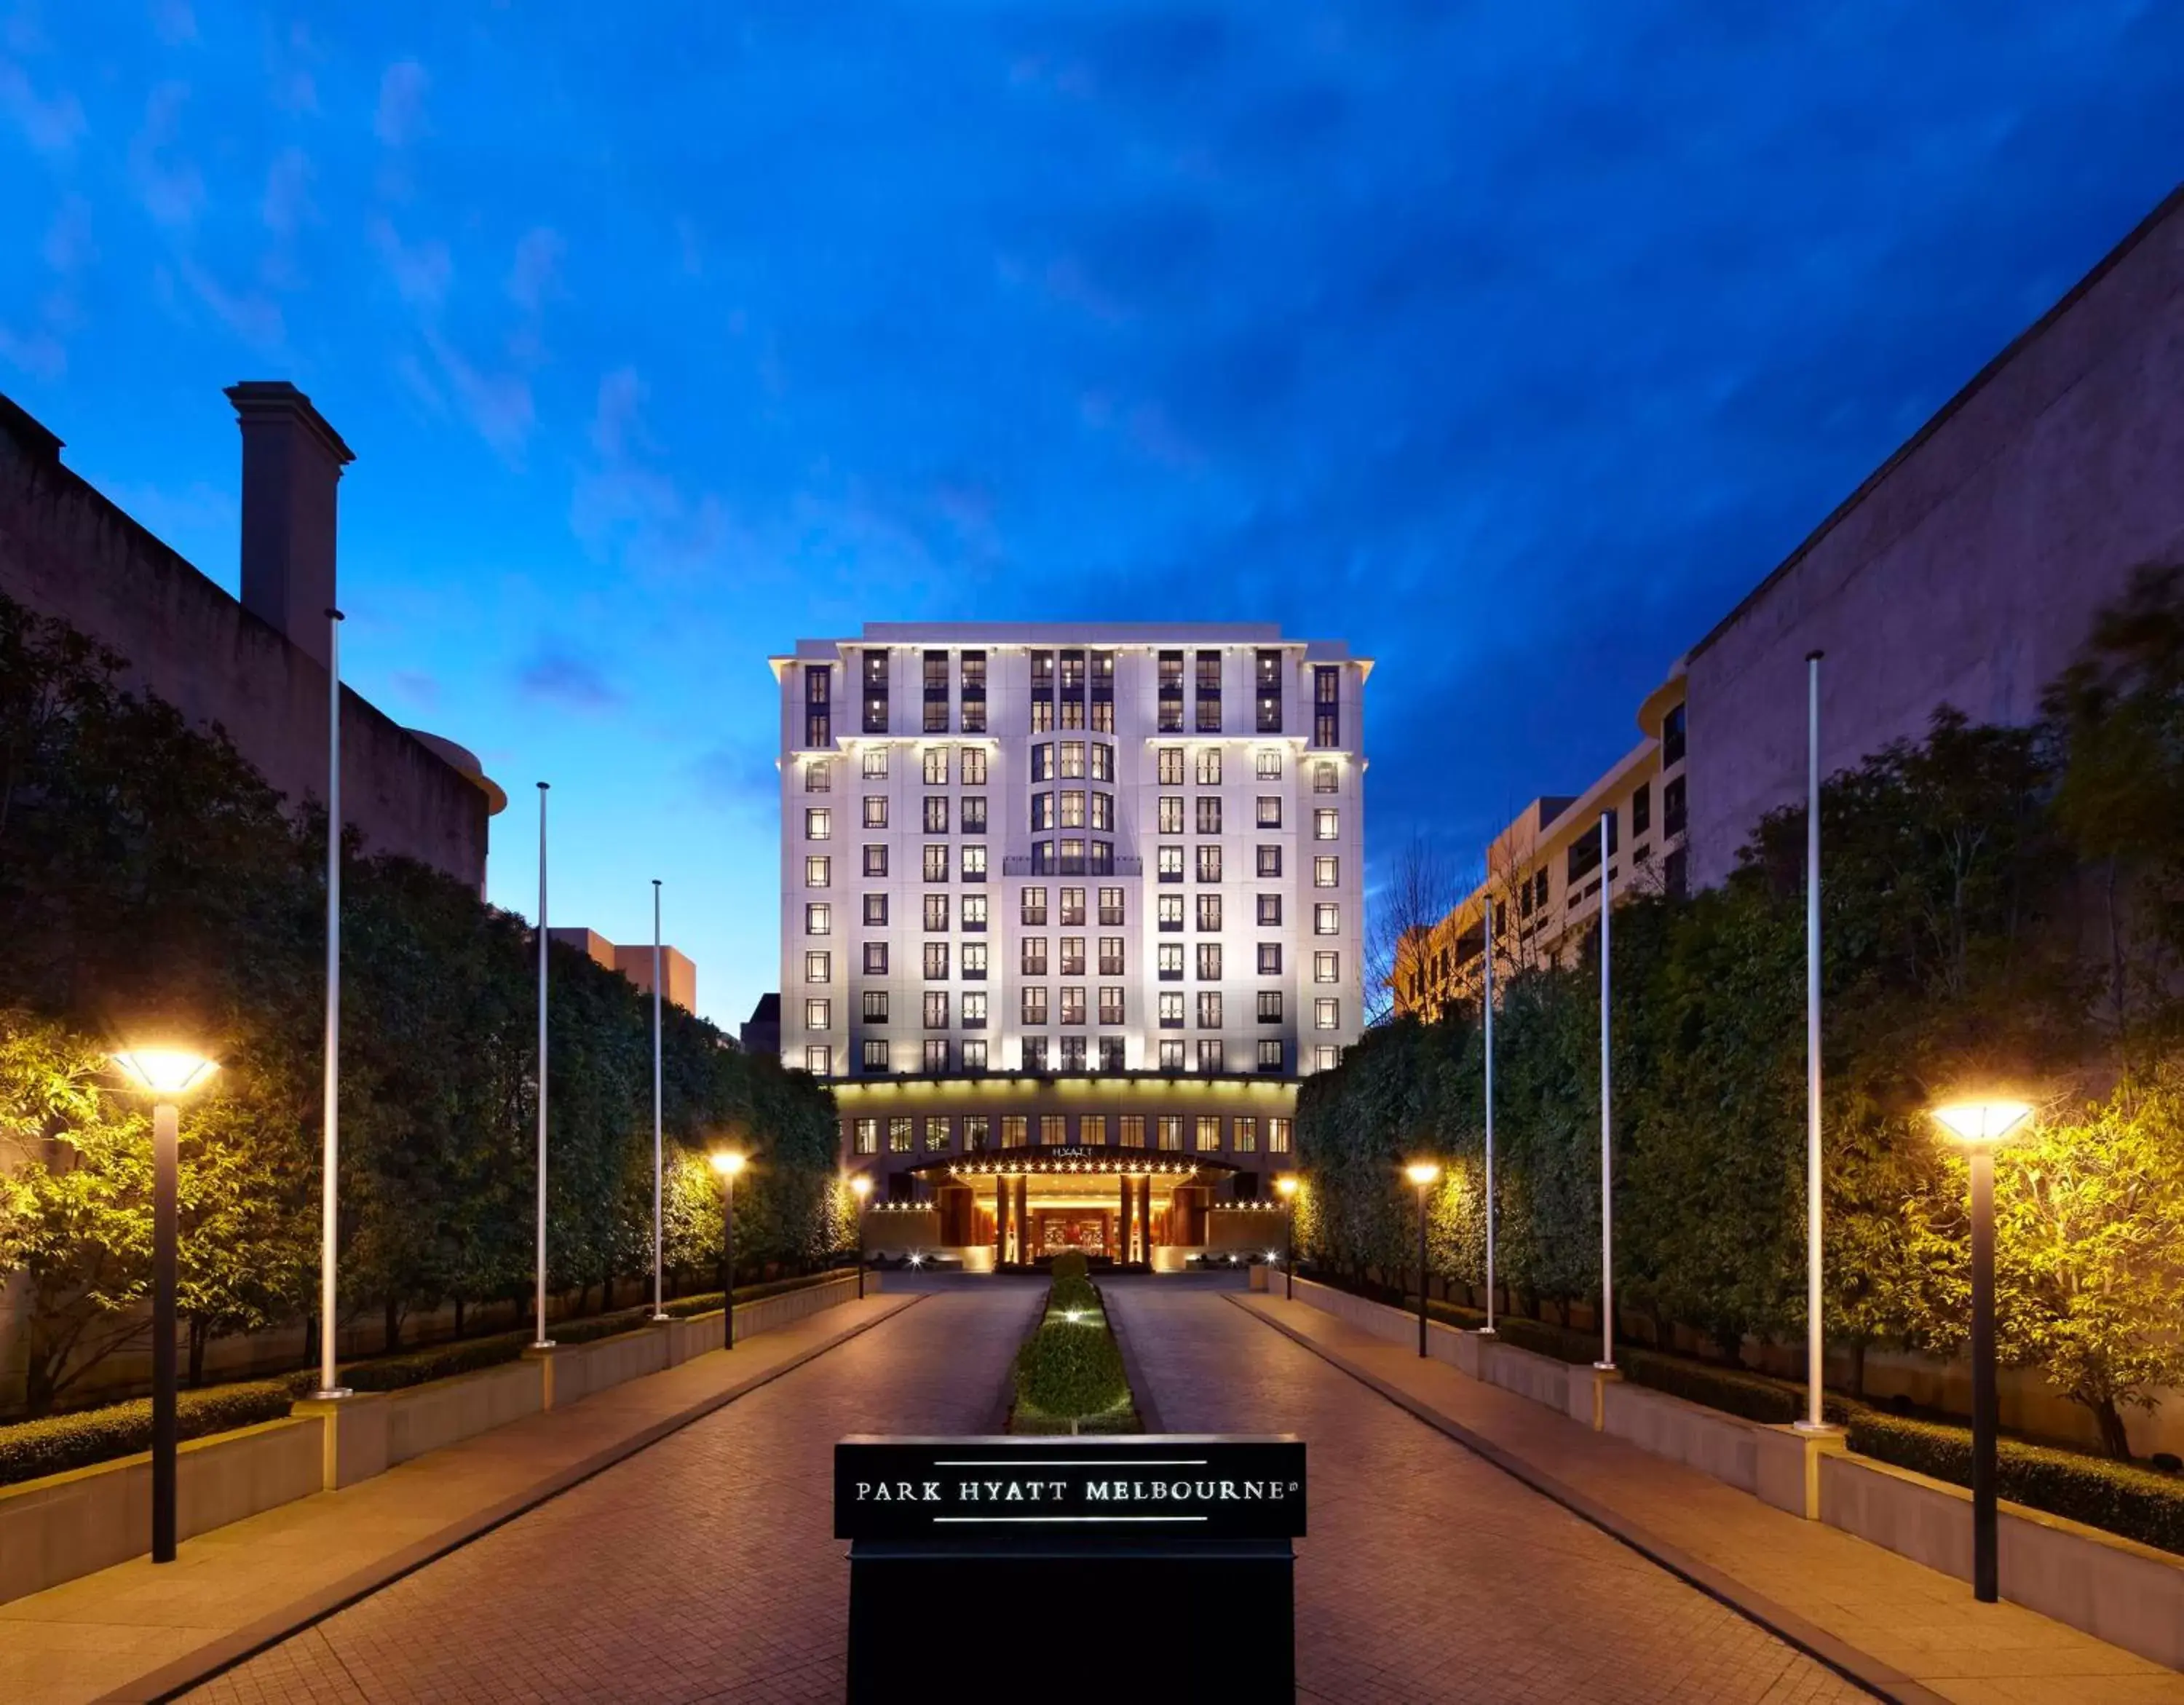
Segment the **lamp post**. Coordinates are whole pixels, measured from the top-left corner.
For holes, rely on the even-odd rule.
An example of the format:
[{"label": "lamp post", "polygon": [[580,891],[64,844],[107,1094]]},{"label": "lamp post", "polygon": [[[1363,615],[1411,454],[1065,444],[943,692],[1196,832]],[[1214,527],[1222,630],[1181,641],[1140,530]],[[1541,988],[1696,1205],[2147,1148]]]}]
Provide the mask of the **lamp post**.
[{"label": "lamp post", "polygon": [[[153,1182],[152,1559],[156,1564],[174,1562],[176,1549],[177,1449],[176,1334],[178,1281],[178,1099],[218,1069],[214,1061],[182,1049],[144,1049],[117,1053],[114,1060],[137,1089],[153,1096]],[[322,1329],[331,1334],[332,1319]]]},{"label": "lamp post", "polygon": [[865,1260],[863,1228],[864,1205],[872,1188],[872,1181],[868,1173],[858,1173],[850,1180],[850,1187],[855,1200],[857,1296],[861,1301],[865,1295]]},{"label": "lamp post", "polygon": [[1294,1273],[1295,1260],[1295,1247],[1294,1222],[1295,1201],[1299,1188],[1299,1180],[1294,1173],[1282,1175],[1276,1181],[1276,1189],[1289,1206],[1284,1223],[1284,1265],[1285,1274],[1285,1300],[1294,1300]]},{"label": "lamp post", "polygon": [[1495,958],[1494,903],[1490,894],[1483,900],[1484,978],[1482,1002],[1485,1148],[1485,1322],[1481,1336],[1496,1336],[1496,1259],[1494,1043],[1494,961]]},{"label": "lamp post", "polygon": [[552,1348],[546,1330],[547,1293],[548,1133],[548,993],[549,945],[547,842],[547,798],[550,783],[538,783],[539,805],[538,956],[537,1135],[534,1329],[533,1349]]},{"label": "lamp post", "polygon": [[710,1156],[711,1164],[722,1180],[724,1191],[722,1270],[724,1307],[724,1349],[733,1350],[735,1343],[733,1321],[733,1195],[735,1178],[747,1165],[747,1156],[737,1151],[720,1151]]},{"label": "lamp post", "polygon": [[1601,1149],[1600,1172],[1602,1247],[1601,1275],[1602,1357],[1595,1368],[1606,1372],[1613,1372],[1613,1335],[1615,1318],[1613,1257],[1613,1114],[1610,918],[1613,897],[1613,833],[1615,819],[1613,810],[1602,813],[1599,831],[1599,861],[1602,870],[1599,924],[1600,950],[1600,1091]]},{"label": "lamp post", "polygon": [[1441,1173],[1438,1164],[1429,1162],[1418,1162],[1407,1166],[1406,1177],[1418,1190],[1418,1340],[1419,1357],[1428,1356],[1428,1209],[1430,1190]]},{"label": "lamp post", "polygon": [[1934,1117],[1966,1151],[1970,1164],[1972,1247],[1972,1490],[1974,1533],[1973,1587],[1975,1601],[1993,1603],[1998,1596],[1996,1468],[1997,1427],[1995,1346],[1993,1148],[2014,1135],[2032,1112],[2021,1100],[1964,1100],[1934,1108]]},{"label": "lamp post", "polygon": [[1809,1433],[1825,1432],[1823,1393],[1825,1343],[1823,1307],[1824,1206],[1822,1184],[1821,982],[1819,686],[1821,651],[1808,653],[1808,771],[1807,844],[1807,957],[1808,1149],[1807,1163],[1808,1301],[1808,1413],[1799,1428]]},{"label": "lamp post", "polygon": [[655,939],[653,946],[653,1099],[654,1175],[653,1209],[654,1323],[663,1322],[668,1318],[664,1312],[662,1197],[662,1104],[660,879],[652,881],[655,892]]},{"label": "lamp post", "polygon": [[342,700],[339,640],[343,612],[331,606],[325,611],[328,621],[329,722],[327,807],[326,990],[323,1047],[320,1294],[320,1363],[318,1399],[337,1399],[351,1395],[337,1380],[337,1314],[339,996],[342,824],[340,727]]}]

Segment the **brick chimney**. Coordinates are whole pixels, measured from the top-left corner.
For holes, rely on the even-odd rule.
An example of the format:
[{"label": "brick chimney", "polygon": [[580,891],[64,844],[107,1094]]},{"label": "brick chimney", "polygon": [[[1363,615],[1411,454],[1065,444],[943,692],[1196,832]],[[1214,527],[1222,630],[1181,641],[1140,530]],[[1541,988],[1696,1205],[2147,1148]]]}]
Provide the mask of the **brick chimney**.
[{"label": "brick chimney", "polygon": [[242,438],[241,600],[245,607],[325,666],[328,660],[326,610],[336,605],[337,487],[343,470],[354,455],[305,395],[285,381],[240,382],[226,391],[237,412]]}]

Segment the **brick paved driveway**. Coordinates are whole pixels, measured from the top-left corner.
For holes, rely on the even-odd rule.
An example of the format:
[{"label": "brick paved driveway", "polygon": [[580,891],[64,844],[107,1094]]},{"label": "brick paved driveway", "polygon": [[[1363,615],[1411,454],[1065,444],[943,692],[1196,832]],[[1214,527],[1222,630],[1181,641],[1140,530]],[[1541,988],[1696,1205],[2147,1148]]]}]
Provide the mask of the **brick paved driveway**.
[{"label": "brick paved driveway", "polygon": [[1167,1428],[1173,1431],[1295,1432],[1309,1446],[1311,1537],[1300,1542],[1297,1574],[1300,1697],[1359,1705],[1426,1701],[1759,1702],[1865,1699],[1848,1683],[1482,1461],[1217,1295],[1167,1290],[1158,1280],[1112,1282],[1107,1290]]},{"label": "brick paved driveway", "polygon": [[191,1700],[248,1705],[369,1702],[627,1701],[838,1701],[843,1694],[847,1580],[843,1545],[831,1537],[831,1445],[842,1434],[978,1432],[991,1425],[1007,1365],[1043,1288],[1034,1281],[1006,1279],[942,1291],[635,1457],[206,1685]]}]

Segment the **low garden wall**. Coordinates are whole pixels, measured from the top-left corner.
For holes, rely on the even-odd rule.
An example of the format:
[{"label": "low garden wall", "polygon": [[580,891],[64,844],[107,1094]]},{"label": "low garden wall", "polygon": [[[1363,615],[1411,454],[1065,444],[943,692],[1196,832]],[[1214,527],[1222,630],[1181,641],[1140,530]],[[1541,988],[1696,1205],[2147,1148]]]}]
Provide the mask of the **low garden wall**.
[{"label": "low garden wall", "polygon": [[[722,1345],[722,1315],[716,1310],[543,1352],[389,1392],[363,1392],[332,1404],[304,1399],[292,1416],[183,1442],[178,1459],[178,1535],[186,1539],[312,1494],[355,1484],[391,1467],[521,1418],[685,1362]],[[144,1554],[150,1543],[150,1457],[142,1452],[0,1488],[0,1604]],[[857,1278],[850,1273],[738,1306],[738,1340],[779,1329],[856,1296]]]}]

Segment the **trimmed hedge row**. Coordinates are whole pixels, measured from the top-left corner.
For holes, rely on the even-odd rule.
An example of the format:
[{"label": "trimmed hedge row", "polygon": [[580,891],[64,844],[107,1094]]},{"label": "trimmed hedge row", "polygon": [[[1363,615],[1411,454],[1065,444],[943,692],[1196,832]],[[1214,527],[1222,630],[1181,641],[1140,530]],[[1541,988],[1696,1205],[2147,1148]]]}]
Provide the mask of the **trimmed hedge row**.
[{"label": "trimmed hedge row", "polygon": [[[2003,1439],[1997,1441],[1997,1493],[2005,1499],[2098,1528],[2170,1552],[2184,1553],[2184,1481],[2137,1465]],[[1967,1429],[1857,1407],[1848,1416],[1848,1443],[1852,1451],[1958,1485],[1970,1485],[1970,1436]]]},{"label": "trimmed hedge row", "polygon": [[[150,1450],[152,1426],[151,1401],[147,1398],[94,1410],[25,1422],[0,1428],[0,1485],[9,1485],[90,1466]],[[235,1384],[179,1394],[177,1407],[178,1434],[185,1440],[287,1417],[295,1396],[292,1380],[281,1379]]]},{"label": "trimmed hedge row", "polygon": [[1040,1324],[1020,1348],[1014,1366],[1017,1398],[1051,1417],[1076,1420],[1102,1413],[1125,1403],[1129,1395],[1120,1351],[1103,1320],[1075,1324],[1061,1322]]}]

